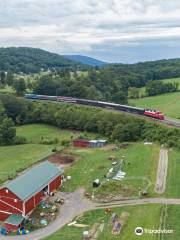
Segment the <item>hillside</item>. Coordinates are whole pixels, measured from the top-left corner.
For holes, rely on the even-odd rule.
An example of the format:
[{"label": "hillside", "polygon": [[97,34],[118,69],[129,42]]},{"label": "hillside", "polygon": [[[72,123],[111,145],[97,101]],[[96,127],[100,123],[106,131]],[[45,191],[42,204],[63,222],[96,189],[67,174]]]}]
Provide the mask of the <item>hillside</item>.
[{"label": "hillside", "polygon": [[71,60],[81,63],[91,66],[95,66],[93,67],[97,66],[100,67],[106,65],[107,63],[96,59],[94,58],[89,57],[80,55],[64,55],[65,58]]},{"label": "hillside", "polygon": [[26,73],[32,73],[39,72],[43,70],[46,70],[50,68],[72,68],[77,67],[75,68],[80,68],[84,65],[77,63],[68,59],[65,59],[64,57],[54,53],[50,53],[50,52],[35,48],[22,47],[14,48],[16,47],[12,47],[10,48],[0,48],[0,70],[5,70],[3,71],[11,70],[17,73],[21,72]]}]

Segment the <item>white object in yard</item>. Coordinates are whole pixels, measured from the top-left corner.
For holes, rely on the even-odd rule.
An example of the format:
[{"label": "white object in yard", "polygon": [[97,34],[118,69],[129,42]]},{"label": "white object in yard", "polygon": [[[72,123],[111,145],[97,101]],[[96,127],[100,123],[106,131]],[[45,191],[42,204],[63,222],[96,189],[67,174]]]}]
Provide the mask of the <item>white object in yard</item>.
[{"label": "white object in yard", "polygon": [[71,180],[72,177],[71,176],[67,176],[67,180]]},{"label": "white object in yard", "polygon": [[154,143],[150,142],[144,142],[144,145],[152,145]]},{"label": "white object in yard", "polygon": [[110,170],[109,168],[109,173],[112,173],[113,172],[113,168],[111,168]]},{"label": "white object in yard", "polygon": [[124,179],[124,178],[126,174],[125,172],[119,171],[117,173],[113,178],[113,180],[120,180]]},{"label": "white object in yard", "polygon": [[68,226],[71,226],[77,223],[76,221],[69,223]]},{"label": "white object in yard", "polygon": [[117,163],[118,162],[113,162],[112,165],[116,165]]},{"label": "white object in yard", "polygon": [[84,231],[83,233],[83,237],[89,237],[89,231]]}]

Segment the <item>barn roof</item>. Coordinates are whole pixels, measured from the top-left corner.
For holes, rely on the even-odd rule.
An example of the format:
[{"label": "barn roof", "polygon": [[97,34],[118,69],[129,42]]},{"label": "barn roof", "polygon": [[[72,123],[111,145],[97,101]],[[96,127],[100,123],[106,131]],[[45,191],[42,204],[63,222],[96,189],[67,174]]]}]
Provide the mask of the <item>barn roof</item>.
[{"label": "barn roof", "polygon": [[23,201],[28,199],[31,197],[40,190],[49,184],[49,182],[55,178],[57,176],[63,173],[63,170],[58,168],[53,164],[47,161],[46,161],[32,168],[31,169],[15,179],[5,185],[6,189],[7,188]]}]

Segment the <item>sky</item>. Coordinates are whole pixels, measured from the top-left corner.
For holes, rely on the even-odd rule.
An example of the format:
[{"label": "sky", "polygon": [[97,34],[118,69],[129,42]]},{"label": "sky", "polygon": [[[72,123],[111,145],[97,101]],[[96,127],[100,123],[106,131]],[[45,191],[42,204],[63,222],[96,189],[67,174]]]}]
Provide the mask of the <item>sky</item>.
[{"label": "sky", "polygon": [[41,48],[53,52],[61,54],[76,54],[85,55],[109,62],[114,62],[131,63],[141,61],[174,58],[180,58],[180,0],[84,0],[5,0],[7,1],[0,0],[0,47],[24,46]]}]

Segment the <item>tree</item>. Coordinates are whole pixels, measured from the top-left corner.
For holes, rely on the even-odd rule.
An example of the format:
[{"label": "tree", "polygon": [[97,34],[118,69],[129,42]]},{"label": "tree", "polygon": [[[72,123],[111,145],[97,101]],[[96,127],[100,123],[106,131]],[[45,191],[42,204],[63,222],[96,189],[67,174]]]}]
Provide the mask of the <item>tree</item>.
[{"label": "tree", "polygon": [[6,83],[10,86],[14,85],[13,84],[14,76],[12,72],[10,71],[8,71],[7,74],[6,79]]},{"label": "tree", "polygon": [[26,89],[26,84],[23,78],[18,79],[14,80],[13,87],[16,91],[17,95],[21,96],[22,95],[23,95]]},{"label": "tree", "polygon": [[16,135],[16,131],[15,126],[13,122],[10,118],[5,117],[3,120],[1,125],[0,126],[0,144],[3,145],[9,145],[13,143],[15,139]]},{"label": "tree", "polygon": [[3,71],[1,71],[0,74],[0,85],[2,85],[2,86],[6,84],[6,73]]}]

